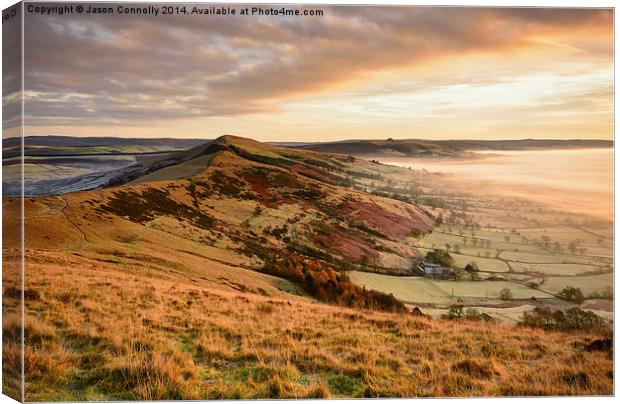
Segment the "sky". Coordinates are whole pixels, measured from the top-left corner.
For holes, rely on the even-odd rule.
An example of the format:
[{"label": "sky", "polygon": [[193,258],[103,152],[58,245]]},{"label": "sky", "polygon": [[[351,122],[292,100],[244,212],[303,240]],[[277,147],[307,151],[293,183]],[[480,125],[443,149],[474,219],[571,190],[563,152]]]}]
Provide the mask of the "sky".
[{"label": "sky", "polygon": [[[25,15],[25,135],[36,135],[213,138],[227,133],[265,141],[327,141],[345,139],[417,138],[432,139],[613,138],[613,11],[598,9],[391,7],[321,6],[324,16],[277,17],[217,16],[43,15]],[[4,127],[12,126],[5,118]]]}]

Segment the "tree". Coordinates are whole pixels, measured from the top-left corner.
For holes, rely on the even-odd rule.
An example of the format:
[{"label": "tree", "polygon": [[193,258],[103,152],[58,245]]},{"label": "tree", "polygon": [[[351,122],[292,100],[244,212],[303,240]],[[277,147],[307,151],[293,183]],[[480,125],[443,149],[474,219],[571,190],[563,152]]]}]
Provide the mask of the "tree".
[{"label": "tree", "polygon": [[551,241],[550,237],[546,235],[540,236],[543,243],[543,247],[544,249],[548,249]]},{"label": "tree", "polygon": [[585,329],[590,331],[603,329],[607,324],[606,320],[591,311],[585,311],[577,307],[571,308],[565,311],[558,310],[554,312],[547,308],[536,307],[532,312],[524,312],[521,321],[517,324],[533,327],[538,327],[546,329],[555,329],[567,331]]},{"label": "tree", "polygon": [[558,296],[563,299],[577,304],[581,304],[586,300],[582,292],[579,288],[568,286],[561,291]]},{"label": "tree", "polygon": [[459,254],[460,254],[460,248],[458,244],[455,244],[453,247],[454,253]]},{"label": "tree", "polygon": [[449,311],[445,314],[441,315],[442,319],[455,320],[460,320],[463,316],[463,305],[451,305]]},{"label": "tree", "polygon": [[462,304],[457,304],[455,305],[451,305],[449,311],[446,313],[441,315],[442,319],[455,321],[464,320],[472,321],[491,322],[491,323],[495,321],[492,317],[485,313],[482,313],[475,309],[469,308],[465,310]]},{"label": "tree", "polygon": [[576,239],[568,243],[568,248],[574,255],[578,252],[582,254],[582,255],[585,254],[586,250],[583,245],[584,241],[580,239]]},{"label": "tree", "polygon": [[469,272],[475,272],[479,271],[479,268],[476,262],[474,261],[472,261],[466,265],[464,269],[465,270]]},{"label": "tree", "polygon": [[506,288],[505,288],[500,291],[500,299],[505,300],[513,300],[513,295],[510,289]]},{"label": "tree", "polygon": [[446,251],[438,249],[433,249],[426,254],[425,259],[427,262],[440,265],[447,267],[451,267],[454,263],[454,258]]}]

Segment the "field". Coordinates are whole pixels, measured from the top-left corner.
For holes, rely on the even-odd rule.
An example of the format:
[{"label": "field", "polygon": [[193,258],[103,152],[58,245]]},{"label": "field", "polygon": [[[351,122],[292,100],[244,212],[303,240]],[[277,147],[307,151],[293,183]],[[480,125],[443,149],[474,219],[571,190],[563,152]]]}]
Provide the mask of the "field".
[{"label": "field", "polygon": [[509,289],[515,300],[525,300],[533,298],[540,299],[547,299],[554,298],[554,296],[539,290],[533,289],[517,283],[502,281],[463,281],[437,280],[421,277],[407,277],[393,276],[363,272],[350,272],[349,275],[353,281],[371,289],[379,290],[385,293],[392,293],[398,298],[408,303],[420,305],[431,304],[455,304],[459,302],[466,303],[470,305],[500,301],[500,292],[504,289]]},{"label": "field", "polygon": [[612,287],[613,283],[613,273],[606,273],[604,274],[586,276],[564,277],[550,277],[546,279],[545,283],[541,285],[541,289],[547,290],[553,293],[557,293],[567,286],[577,286],[587,295],[596,292],[602,292]]}]

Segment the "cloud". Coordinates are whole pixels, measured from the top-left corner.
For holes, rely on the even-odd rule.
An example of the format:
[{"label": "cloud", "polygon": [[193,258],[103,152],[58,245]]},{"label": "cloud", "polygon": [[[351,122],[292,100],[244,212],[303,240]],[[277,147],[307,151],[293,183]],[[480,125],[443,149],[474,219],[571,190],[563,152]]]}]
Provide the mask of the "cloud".
[{"label": "cloud", "polygon": [[[604,63],[612,63],[612,11],[600,9],[389,7],[352,7],[321,7],[326,14],[322,17],[242,17],[94,15],[26,16],[26,51],[25,60],[26,114],[29,125],[139,125],[149,122],[185,118],[223,117],[257,113],[275,113],[289,100],[347,87],[381,72],[397,69],[426,66],[438,59],[454,60],[473,53],[485,53],[499,56],[531,48],[562,49],[567,58],[602,59]],[[443,83],[416,84],[424,87],[447,84]],[[407,91],[415,91],[415,85],[408,84]]]}]

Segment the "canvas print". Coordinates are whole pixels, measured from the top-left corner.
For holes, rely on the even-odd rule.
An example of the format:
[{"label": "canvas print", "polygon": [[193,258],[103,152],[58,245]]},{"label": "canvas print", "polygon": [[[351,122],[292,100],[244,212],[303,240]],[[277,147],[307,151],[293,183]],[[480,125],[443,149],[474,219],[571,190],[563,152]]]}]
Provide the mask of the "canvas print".
[{"label": "canvas print", "polygon": [[614,257],[613,252],[613,8],[477,7],[267,4],[22,2],[3,11],[2,265],[2,393],[20,401],[178,400],[515,396],[613,396]]}]

